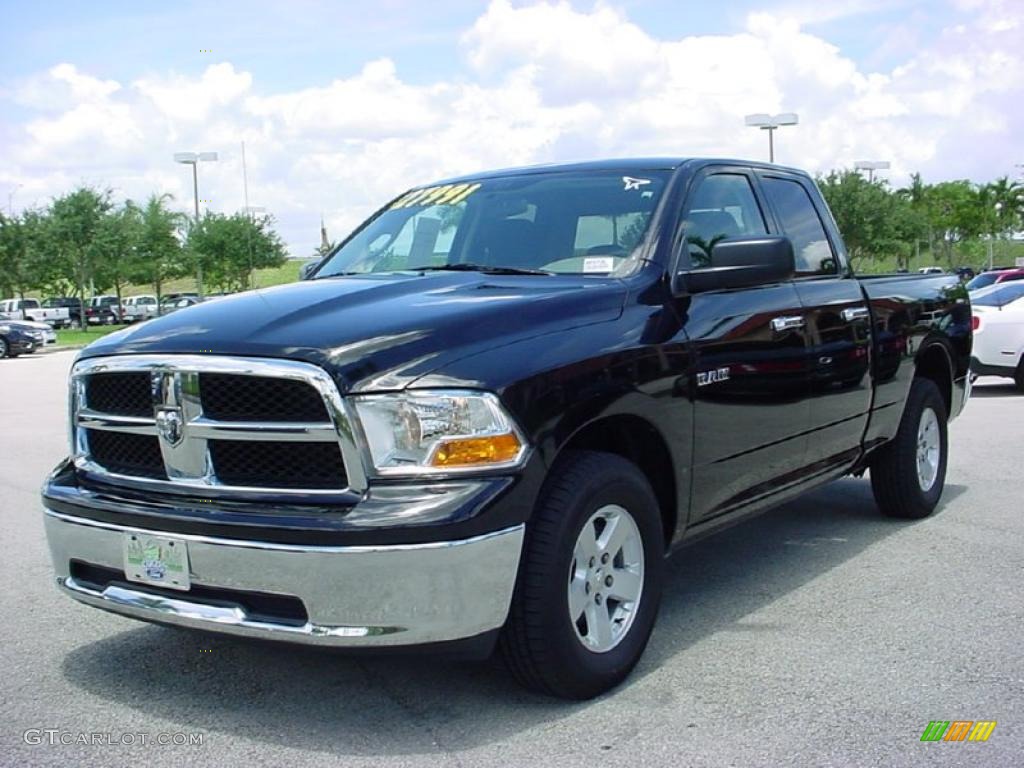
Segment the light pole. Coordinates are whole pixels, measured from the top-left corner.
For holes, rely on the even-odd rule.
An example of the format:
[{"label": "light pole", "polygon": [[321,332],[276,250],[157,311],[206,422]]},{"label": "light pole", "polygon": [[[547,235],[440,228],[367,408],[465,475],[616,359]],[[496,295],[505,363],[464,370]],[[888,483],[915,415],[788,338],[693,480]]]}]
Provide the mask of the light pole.
[{"label": "light pole", "polygon": [[774,163],[774,144],[773,135],[775,130],[781,126],[792,125],[798,124],[798,115],[795,113],[782,113],[775,115],[771,115],[764,113],[749,114],[745,118],[745,125],[752,127],[757,127],[768,132],[769,142],[769,158],[770,162]]},{"label": "light pole", "polygon": [[[219,158],[217,152],[180,152],[173,155],[175,162],[192,166],[193,177],[195,212],[195,223],[198,227],[200,223],[200,216],[198,192],[198,176],[197,171],[198,163],[202,161],[215,161]],[[197,291],[199,296],[203,297],[203,276],[201,258],[197,258]]]},{"label": "light pole", "polygon": [[253,214],[265,214],[266,208],[262,206],[252,206],[246,205],[245,209],[250,225],[246,230],[246,235],[249,258],[249,289],[255,288],[254,281],[253,251],[251,240],[251,228],[255,222]]},{"label": "light pole", "polygon": [[[994,245],[993,241],[996,236],[996,232],[991,232],[989,238],[988,246],[989,264],[989,270],[992,271],[994,264]],[[1003,206],[1003,202],[997,202],[994,204],[995,218],[995,227],[999,227],[999,222]]]},{"label": "light pole", "polygon": [[874,177],[874,172],[877,170],[888,170],[890,167],[890,161],[872,161],[862,160],[860,161],[855,161],[854,168],[859,171],[862,170],[867,170],[869,183],[873,183]]},{"label": "light pole", "polygon": [[19,183],[15,185],[8,195],[8,210],[9,216],[13,217],[13,198],[15,194],[24,184]]}]

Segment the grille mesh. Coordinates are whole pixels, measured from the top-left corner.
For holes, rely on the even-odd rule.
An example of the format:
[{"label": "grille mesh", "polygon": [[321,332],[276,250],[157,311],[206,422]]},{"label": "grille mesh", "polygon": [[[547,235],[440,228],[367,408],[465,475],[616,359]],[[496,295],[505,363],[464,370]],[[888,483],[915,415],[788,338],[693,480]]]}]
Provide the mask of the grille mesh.
[{"label": "grille mesh", "polygon": [[86,430],[90,455],[93,461],[113,473],[167,480],[167,476],[164,467],[158,439],[156,436],[121,433],[99,430]]},{"label": "grille mesh", "polygon": [[235,440],[210,440],[209,448],[215,474],[220,482],[227,485],[259,487],[324,489],[344,489],[348,482],[339,446],[333,442],[286,442]]},{"label": "grille mesh", "polygon": [[102,372],[90,375],[86,380],[85,391],[86,403],[90,409],[104,413],[135,416],[153,416],[153,407],[150,375],[145,372]]},{"label": "grille mesh", "polygon": [[289,379],[213,373],[200,373],[200,389],[204,413],[208,418],[227,421],[256,421],[279,422],[283,421],[328,422],[329,418],[322,398],[318,391],[306,382]]}]

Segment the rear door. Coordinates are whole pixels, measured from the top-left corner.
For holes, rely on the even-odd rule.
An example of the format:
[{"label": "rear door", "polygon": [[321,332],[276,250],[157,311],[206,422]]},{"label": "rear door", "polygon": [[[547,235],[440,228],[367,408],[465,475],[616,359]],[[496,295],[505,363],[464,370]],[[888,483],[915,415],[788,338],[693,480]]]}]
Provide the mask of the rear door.
[{"label": "rear door", "polygon": [[761,187],[778,224],[793,243],[796,266],[795,288],[804,308],[807,344],[807,365],[811,395],[810,416],[809,456],[821,471],[853,462],[858,456],[872,401],[872,383],[870,373],[871,325],[868,303],[860,285],[846,266],[846,255],[832,221],[811,181],[805,176],[772,170],[759,172]]},{"label": "rear door", "polygon": [[[809,421],[809,384],[805,367],[806,351],[803,310],[792,280],[747,288],[702,292],[685,297],[683,311],[696,369],[692,386],[695,423],[691,523],[718,516],[794,481],[800,474],[806,458],[806,433]],[[717,242],[727,238],[768,234],[775,229],[756,195],[754,177],[747,168],[717,167],[704,170],[693,182],[683,212],[684,251],[680,268],[701,269],[709,266],[709,250]]]}]

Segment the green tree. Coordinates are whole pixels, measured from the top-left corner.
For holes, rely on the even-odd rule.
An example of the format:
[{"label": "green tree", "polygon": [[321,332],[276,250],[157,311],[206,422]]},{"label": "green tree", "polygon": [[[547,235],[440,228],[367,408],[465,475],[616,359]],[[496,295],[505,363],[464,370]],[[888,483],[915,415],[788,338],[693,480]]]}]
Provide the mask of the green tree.
[{"label": "green tree", "polygon": [[255,221],[242,212],[230,216],[208,212],[197,227],[193,227],[189,233],[187,246],[195,261],[201,261],[207,282],[225,291],[242,290],[250,284],[252,270],[283,265],[286,259],[286,251],[278,235],[272,228],[272,219],[268,216]]},{"label": "green tree", "polygon": [[130,261],[130,279],[134,282],[153,284],[158,303],[162,297],[162,286],[168,280],[186,274],[189,266],[185,260],[179,235],[186,222],[184,214],[169,210],[166,204],[174,198],[168,194],[152,194],[141,209],[131,204],[130,209],[137,222],[137,236],[133,257]]},{"label": "green tree", "polygon": [[0,298],[23,296],[29,282],[29,273],[27,267],[27,235],[24,224],[19,218],[6,216],[0,212]]},{"label": "green tree", "polygon": [[818,179],[818,184],[835,218],[855,268],[864,261],[895,257],[899,267],[907,267],[916,227],[914,212],[908,202],[890,190],[884,181],[869,182],[858,172],[851,170],[831,171],[826,177]]},{"label": "green tree", "polygon": [[967,180],[958,180],[935,184],[928,188],[926,210],[929,224],[937,235],[942,256],[950,269],[960,266],[956,246],[980,235],[986,231],[986,213],[978,189]]},{"label": "green tree", "polygon": [[[95,244],[102,220],[112,207],[109,190],[98,191],[88,187],[80,188],[54,200],[51,206],[47,241],[53,249],[53,256],[73,282],[80,301],[85,302],[88,288],[101,289],[106,288],[98,269],[101,256]],[[83,312],[80,322],[85,328],[86,320]]]},{"label": "green tree", "polygon": [[119,208],[109,212],[100,220],[92,246],[95,250],[94,258],[102,283],[112,285],[118,300],[118,307],[122,302],[122,294],[125,284],[131,281],[137,271],[138,247],[141,234],[141,222],[138,210],[129,200]]}]

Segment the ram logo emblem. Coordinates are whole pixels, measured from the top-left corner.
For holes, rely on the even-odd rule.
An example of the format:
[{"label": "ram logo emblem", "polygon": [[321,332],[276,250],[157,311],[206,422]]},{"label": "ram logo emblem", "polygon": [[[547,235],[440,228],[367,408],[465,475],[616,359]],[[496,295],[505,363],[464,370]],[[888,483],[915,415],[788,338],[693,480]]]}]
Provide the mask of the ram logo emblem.
[{"label": "ram logo emblem", "polygon": [[700,387],[728,380],[730,377],[730,367],[722,367],[715,369],[697,373],[697,386]]},{"label": "ram logo emblem", "polygon": [[159,437],[172,447],[179,445],[184,436],[184,421],[182,411],[179,407],[161,407],[156,412],[156,425]]}]

